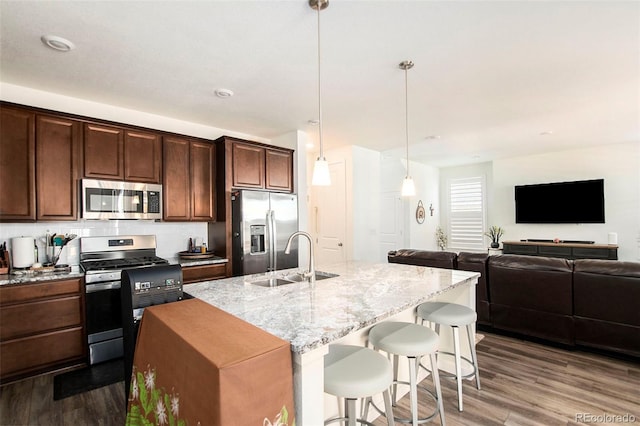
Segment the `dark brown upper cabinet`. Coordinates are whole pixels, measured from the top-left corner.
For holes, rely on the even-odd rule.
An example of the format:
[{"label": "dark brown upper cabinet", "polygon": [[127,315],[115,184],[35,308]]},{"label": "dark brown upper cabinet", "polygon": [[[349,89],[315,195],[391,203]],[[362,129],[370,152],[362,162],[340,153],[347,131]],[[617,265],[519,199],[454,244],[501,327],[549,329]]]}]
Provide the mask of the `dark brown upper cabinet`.
[{"label": "dark brown upper cabinet", "polygon": [[256,188],[263,189],[265,186],[265,149],[262,147],[244,143],[234,142],[232,146],[232,160],[233,180],[232,187]]},{"label": "dark brown upper cabinet", "polygon": [[7,107],[3,105],[0,109],[0,221],[34,221],[36,217],[35,159],[35,113],[30,111],[17,108]]},{"label": "dark brown upper cabinet", "polygon": [[266,177],[265,188],[271,190],[275,190],[291,192],[293,189],[293,152],[286,150],[265,149]]},{"label": "dark brown upper cabinet", "polygon": [[288,192],[293,192],[293,154],[291,150],[274,148],[248,142],[233,141],[232,146],[232,188],[244,188],[263,189]]},{"label": "dark brown upper cabinet", "polygon": [[46,115],[37,115],[36,120],[36,171],[37,193],[37,220],[77,220],[78,214],[77,202],[78,154],[80,148],[82,127],[80,122],[62,117]]},{"label": "dark brown upper cabinet", "polygon": [[206,141],[194,140],[189,138],[165,136],[163,142],[163,218],[167,221],[215,221],[215,151],[213,143]]},{"label": "dark brown upper cabinet", "polygon": [[162,144],[160,134],[136,130],[122,127],[90,123],[84,123],[84,149],[83,153],[84,171],[84,177],[102,179],[124,180],[136,182],[161,183]]},{"label": "dark brown upper cabinet", "polygon": [[124,164],[125,180],[130,181],[152,183],[161,183],[162,142],[160,134],[130,130],[125,130],[124,149]]}]

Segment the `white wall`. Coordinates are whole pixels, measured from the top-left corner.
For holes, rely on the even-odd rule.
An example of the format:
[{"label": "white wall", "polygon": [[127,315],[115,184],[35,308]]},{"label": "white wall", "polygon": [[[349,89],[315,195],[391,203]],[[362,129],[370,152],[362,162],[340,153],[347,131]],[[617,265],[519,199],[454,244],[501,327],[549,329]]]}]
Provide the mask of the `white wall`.
[{"label": "white wall", "polygon": [[[330,150],[323,152],[328,162],[345,162],[345,179],[346,217],[345,254],[347,260],[378,261],[379,253],[380,175],[380,153],[358,146],[351,145]],[[309,192],[311,196],[313,205],[318,202],[314,196],[314,189],[310,187]],[[315,157],[308,155],[309,167],[309,174]],[[343,184],[340,182],[332,182],[332,186]],[[319,206],[321,210],[332,206]],[[313,223],[313,218],[310,218],[309,223]]]},{"label": "white wall", "polygon": [[[209,139],[215,139],[223,135],[232,136],[267,143],[272,143],[267,139],[261,138],[215,127],[198,124],[79,99],[0,82],[0,96],[2,100],[24,105],[144,127],[153,129]],[[139,234],[155,234],[157,238],[157,252],[159,256],[167,258],[176,257],[178,252],[187,249],[189,237],[207,237],[207,224],[203,222],[165,223],[158,223],[150,221],[89,221],[82,220],[75,222],[42,222],[26,224],[8,223],[0,223],[0,242],[6,241],[9,245],[10,237],[27,236],[40,237],[45,235],[47,231],[61,234],[72,233],[82,236],[97,236]],[[60,262],[66,261],[70,264],[78,264],[78,240],[74,240],[63,251]],[[295,136],[283,136],[275,145],[296,148],[297,140]]]},{"label": "white wall", "polygon": [[[441,207],[439,193],[440,193],[439,184],[440,179],[439,174],[439,170],[436,168],[411,162],[410,167],[410,171],[416,187],[416,195],[409,198],[409,203],[407,215],[409,222],[409,234],[410,248],[426,250],[438,250],[435,234],[436,230],[440,223]],[[418,206],[418,201],[422,201],[425,211],[425,219],[423,223],[419,224],[416,219],[416,210]],[[432,216],[429,208],[432,204],[434,211]],[[401,180],[397,183],[401,186]]]},{"label": "white wall", "polygon": [[[386,261],[388,249],[410,248],[428,250],[437,250],[435,231],[440,222],[441,209],[439,182],[439,169],[410,161],[410,172],[416,186],[416,195],[412,197],[401,197],[400,193],[403,180],[406,174],[406,161],[392,154],[382,153],[381,158],[381,190],[386,204],[380,208],[387,209],[387,214],[382,213],[387,220],[391,220],[396,223],[384,223],[380,224],[382,231],[388,234],[395,232],[400,233],[397,245],[392,247],[384,242],[380,245],[379,261]],[[426,216],[423,223],[419,224],[416,219],[416,211],[419,201],[422,201]],[[401,205],[393,215],[389,210],[395,207],[390,204],[394,197],[399,198]],[[429,208],[432,204],[434,212],[432,217]],[[399,220],[395,217],[396,214],[401,216]]]},{"label": "white wall", "polygon": [[268,139],[207,125],[199,124],[167,117],[90,101],[61,95],[0,82],[0,98],[4,101],[61,112],[127,124],[208,139],[216,139],[223,135],[236,137],[260,142],[269,143]]},{"label": "white wall", "polygon": [[[496,225],[505,228],[505,241],[534,238],[545,239],[586,240],[607,245],[609,232],[616,232],[618,236],[618,256],[620,260],[635,261],[640,260],[640,143],[626,143],[607,145],[498,160],[488,163],[440,169],[442,203],[446,202],[446,186],[448,179],[482,175],[486,177],[487,189],[487,226]],[[515,185],[605,178],[605,224],[515,224],[514,189]],[[446,223],[448,217],[442,216],[442,223]]]},{"label": "white wall", "polygon": [[352,175],[352,188],[353,206],[352,210],[353,242],[353,260],[378,261],[380,203],[380,153],[372,150],[357,146],[352,146],[352,153],[353,168]]},{"label": "white wall", "polygon": [[[608,244],[608,232],[616,232],[618,236],[618,255],[620,260],[640,260],[640,143],[626,143],[601,146],[493,161],[493,191],[494,199],[489,208],[490,222],[506,228],[505,240],[516,240],[528,238],[578,240],[590,240],[600,244]],[[593,179],[604,178],[605,188],[605,224],[515,224],[514,193],[514,185]]]}]

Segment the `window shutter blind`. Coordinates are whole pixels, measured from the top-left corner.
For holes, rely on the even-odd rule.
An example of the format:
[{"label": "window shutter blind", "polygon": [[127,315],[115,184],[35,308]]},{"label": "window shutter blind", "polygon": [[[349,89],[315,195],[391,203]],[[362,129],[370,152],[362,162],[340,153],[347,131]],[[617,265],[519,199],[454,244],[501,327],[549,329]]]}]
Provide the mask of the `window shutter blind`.
[{"label": "window shutter blind", "polygon": [[484,202],[483,177],[471,177],[473,178],[455,179],[450,181],[449,188],[449,248],[460,250],[482,250],[486,248],[483,240],[484,228]]}]

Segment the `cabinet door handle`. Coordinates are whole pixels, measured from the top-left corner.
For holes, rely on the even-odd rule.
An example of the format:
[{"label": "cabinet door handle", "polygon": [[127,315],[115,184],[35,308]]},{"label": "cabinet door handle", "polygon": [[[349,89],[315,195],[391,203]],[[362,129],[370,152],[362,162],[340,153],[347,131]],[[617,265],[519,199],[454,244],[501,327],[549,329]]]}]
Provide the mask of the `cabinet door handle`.
[{"label": "cabinet door handle", "polygon": [[338,242],[338,246],[341,247],[344,245],[340,242],[339,244]]}]

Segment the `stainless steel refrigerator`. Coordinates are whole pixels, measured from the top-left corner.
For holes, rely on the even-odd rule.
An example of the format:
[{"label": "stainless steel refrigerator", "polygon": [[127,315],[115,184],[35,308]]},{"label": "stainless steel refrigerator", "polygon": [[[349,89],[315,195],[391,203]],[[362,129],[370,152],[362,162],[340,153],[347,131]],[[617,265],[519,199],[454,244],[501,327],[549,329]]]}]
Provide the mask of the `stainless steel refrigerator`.
[{"label": "stainless steel refrigerator", "polygon": [[277,193],[264,191],[243,190],[232,192],[232,234],[233,272],[234,276],[260,273],[298,267],[298,240],[294,240],[289,254],[284,253],[288,237],[298,230],[298,209],[297,196],[293,194]]}]

